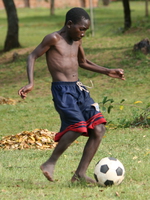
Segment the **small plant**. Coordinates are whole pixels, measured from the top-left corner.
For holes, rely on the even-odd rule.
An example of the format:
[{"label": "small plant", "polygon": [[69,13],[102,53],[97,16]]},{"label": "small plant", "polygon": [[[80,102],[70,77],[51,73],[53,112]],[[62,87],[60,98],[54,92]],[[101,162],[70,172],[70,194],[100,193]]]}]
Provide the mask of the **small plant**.
[{"label": "small plant", "polygon": [[148,103],[146,107],[147,108],[144,108],[142,113],[137,117],[136,117],[132,123],[130,124],[133,126],[139,126],[148,127],[146,128],[150,127],[150,103]]},{"label": "small plant", "polygon": [[[109,99],[106,95],[101,102],[99,103],[103,112],[107,112],[109,115],[115,104],[116,105],[120,105],[119,109],[122,110],[123,110],[125,106],[131,107],[130,112],[131,110],[131,114],[129,119],[125,117],[123,118],[119,118],[117,119],[118,123],[117,125],[111,120],[112,121],[108,121],[108,126],[115,129],[118,128],[127,128],[139,126],[142,126],[146,128],[150,127],[150,103],[147,104],[146,108],[142,108],[139,106],[136,105],[143,102],[139,101],[134,102],[134,104],[122,104],[125,100],[126,99],[122,99],[119,103],[115,103],[114,105],[114,99]],[[142,113],[141,111],[142,109]]]},{"label": "small plant", "polygon": [[[101,107],[104,112],[108,111],[106,112],[110,113],[111,111],[111,109],[115,106],[111,105],[115,102],[114,101],[113,99],[108,99],[108,98],[106,95],[103,99],[103,101],[98,104],[102,105],[101,104],[103,105]],[[122,99],[120,102],[120,104],[124,102],[125,100],[126,99]],[[119,108],[122,109],[122,106]],[[108,103],[110,104],[105,104]]]}]

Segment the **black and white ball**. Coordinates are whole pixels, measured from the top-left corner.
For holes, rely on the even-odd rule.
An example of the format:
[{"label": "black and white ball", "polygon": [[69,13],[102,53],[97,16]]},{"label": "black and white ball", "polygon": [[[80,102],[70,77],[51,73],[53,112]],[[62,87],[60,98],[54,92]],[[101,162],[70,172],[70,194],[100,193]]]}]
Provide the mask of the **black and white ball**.
[{"label": "black and white ball", "polygon": [[95,167],[94,174],[95,179],[99,185],[104,186],[119,185],[123,180],[125,175],[125,169],[123,165],[118,159],[110,157],[105,157],[98,162]]}]

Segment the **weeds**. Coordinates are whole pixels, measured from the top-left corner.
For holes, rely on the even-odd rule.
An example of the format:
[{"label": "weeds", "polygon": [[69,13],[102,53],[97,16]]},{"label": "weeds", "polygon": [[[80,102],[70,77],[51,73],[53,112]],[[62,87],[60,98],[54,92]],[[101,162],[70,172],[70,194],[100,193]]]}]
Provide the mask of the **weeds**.
[{"label": "weeds", "polygon": [[129,128],[133,127],[142,126],[143,128],[147,128],[150,127],[150,103],[148,103],[144,109],[143,107],[136,105],[144,102],[138,101],[137,101],[132,104],[124,104],[125,100],[126,99],[122,99],[119,103],[115,103],[115,100],[111,98],[109,99],[106,95],[101,102],[99,104],[103,112],[107,112],[109,115],[110,113],[114,107],[114,105],[119,105],[119,108],[121,111],[125,109],[125,107],[131,108],[130,109],[131,113],[129,117],[127,118],[118,118],[118,122],[117,126],[112,120],[110,121],[108,121],[108,127],[110,124],[111,128],[113,126],[116,128]]},{"label": "weeds", "polygon": [[140,126],[148,128],[150,127],[150,103],[148,103],[146,107],[147,108],[142,108],[142,112],[139,116],[135,117],[134,121],[130,124],[134,127],[137,126]]}]

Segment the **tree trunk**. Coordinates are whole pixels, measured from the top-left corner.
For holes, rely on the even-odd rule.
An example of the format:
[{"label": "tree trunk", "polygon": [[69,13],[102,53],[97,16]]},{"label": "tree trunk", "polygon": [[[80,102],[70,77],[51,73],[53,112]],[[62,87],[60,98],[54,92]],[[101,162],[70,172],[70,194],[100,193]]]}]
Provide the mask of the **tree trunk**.
[{"label": "tree trunk", "polygon": [[131,19],[130,12],[131,14],[130,9],[129,0],[122,0],[124,9],[124,29],[126,30],[130,28],[131,26]]},{"label": "tree trunk", "polygon": [[149,14],[148,9],[148,0],[145,0],[145,15],[147,18]]},{"label": "tree trunk", "polygon": [[82,7],[86,7],[86,1],[84,0],[80,0],[81,6]]},{"label": "tree trunk", "polygon": [[7,16],[8,25],[7,34],[5,41],[4,47],[4,51],[8,51],[14,48],[16,48],[20,47],[20,44],[18,38],[19,27],[18,26],[18,20],[16,8],[13,0],[3,0],[4,5],[6,10]]},{"label": "tree trunk", "polygon": [[30,0],[24,0],[25,7],[31,8],[30,7]]},{"label": "tree trunk", "polygon": [[108,6],[110,2],[110,0],[102,0],[103,2],[104,7],[105,6]]},{"label": "tree trunk", "polygon": [[54,0],[50,0],[50,15],[54,15],[54,9],[55,11],[54,3],[55,1]]}]

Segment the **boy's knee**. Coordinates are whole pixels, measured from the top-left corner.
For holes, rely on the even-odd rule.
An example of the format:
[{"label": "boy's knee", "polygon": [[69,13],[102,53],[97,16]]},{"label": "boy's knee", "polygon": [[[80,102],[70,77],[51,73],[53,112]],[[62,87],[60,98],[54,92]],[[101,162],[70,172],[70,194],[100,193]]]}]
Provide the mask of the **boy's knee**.
[{"label": "boy's knee", "polygon": [[98,124],[100,125],[96,125],[94,129],[95,135],[102,138],[105,133],[105,129],[106,131],[105,126],[104,124]]}]

